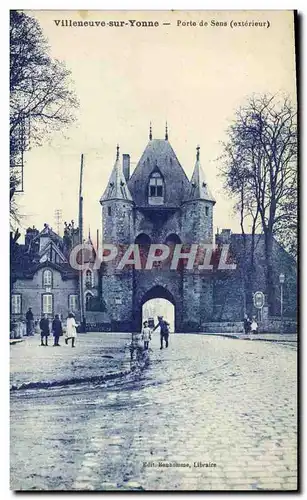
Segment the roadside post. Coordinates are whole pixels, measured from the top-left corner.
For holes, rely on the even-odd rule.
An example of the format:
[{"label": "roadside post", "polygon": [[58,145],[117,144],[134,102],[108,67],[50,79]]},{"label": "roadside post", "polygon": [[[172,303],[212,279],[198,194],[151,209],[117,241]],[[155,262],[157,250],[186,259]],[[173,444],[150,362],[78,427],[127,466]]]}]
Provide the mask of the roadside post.
[{"label": "roadside post", "polygon": [[262,323],[262,311],[265,301],[265,297],[263,293],[264,292],[258,291],[254,293],[253,298],[254,306],[257,310],[258,308],[258,322],[261,321]]}]

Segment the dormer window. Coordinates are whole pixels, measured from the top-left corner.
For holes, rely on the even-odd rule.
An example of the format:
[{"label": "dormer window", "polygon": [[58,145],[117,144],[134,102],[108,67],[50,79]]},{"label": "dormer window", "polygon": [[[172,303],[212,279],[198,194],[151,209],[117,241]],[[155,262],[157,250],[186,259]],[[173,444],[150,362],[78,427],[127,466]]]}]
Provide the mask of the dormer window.
[{"label": "dormer window", "polygon": [[150,205],[160,205],[164,203],[164,182],[161,174],[157,171],[156,171],[151,174],[149,181],[149,186],[148,201]]}]

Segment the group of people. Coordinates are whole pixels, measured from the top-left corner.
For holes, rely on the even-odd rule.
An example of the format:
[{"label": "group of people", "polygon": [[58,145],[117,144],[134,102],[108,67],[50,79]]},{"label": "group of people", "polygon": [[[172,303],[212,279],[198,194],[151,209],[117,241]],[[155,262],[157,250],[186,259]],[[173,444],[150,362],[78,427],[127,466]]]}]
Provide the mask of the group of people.
[{"label": "group of people", "polygon": [[244,317],[244,330],[246,335],[253,333],[252,334],[258,333],[258,324],[256,320],[256,318],[254,315],[251,320],[246,313]]},{"label": "group of people", "polygon": [[[75,320],[75,316],[73,313],[69,313],[66,322],[66,327],[63,328],[62,322],[58,314],[55,314],[54,318],[51,325],[47,314],[43,314],[42,318],[40,319],[39,324],[37,321],[37,327],[41,337],[41,346],[48,346],[48,338],[52,332],[54,339],[53,346],[60,346],[59,341],[60,337],[64,335],[64,329],[65,331],[65,344],[68,345],[68,341],[71,340],[71,346],[75,347],[76,338],[77,334],[77,329],[78,325]],[[34,316],[31,307],[30,307],[26,314],[26,335],[30,336],[34,335],[35,331],[35,325]]]},{"label": "group of people", "polygon": [[152,328],[149,327],[149,323],[146,319],[143,323],[143,326],[141,334],[142,335],[142,339],[144,343],[144,349],[148,351],[149,343],[152,338],[152,333],[160,327],[160,349],[163,349],[164,342],[166,348],[168,348],[169,340],[169,332],[170,334],[169,323],[165,320],[164,320],[163,316],[158,316],[158,321],[157,325]]}]

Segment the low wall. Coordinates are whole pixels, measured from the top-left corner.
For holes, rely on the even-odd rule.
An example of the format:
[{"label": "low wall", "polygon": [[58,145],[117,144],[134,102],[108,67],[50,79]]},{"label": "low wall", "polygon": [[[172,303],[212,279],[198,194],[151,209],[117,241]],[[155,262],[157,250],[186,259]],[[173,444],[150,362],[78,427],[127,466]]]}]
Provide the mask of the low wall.
[{"label": "low wall", "polygon": [[282,333],[280,332],[289,333],[296,333],[297,331],[297,322],[294,320],[285,318],[281,325],[281,321],[280,318],[267,318],[269,319],[263,321],[263,322],[259,323],[259,332],[264,333]]},{"label": "low wall", "polygon": [[[297,333],[297,322],[292,319],[284,318],[282,326],[280,318],[270,318],[258,323],[258,329],[259,333]],[[244,326],[243,321],[239,322],[211,322],[203,323],[201,327],[201,331],[205,333],[244,333]]]},{"label": "low wall", "polygon": [[243,322],[206,322],[201,325],[201,331],[205,333],[240,333],[244,331],[243,324]]}]

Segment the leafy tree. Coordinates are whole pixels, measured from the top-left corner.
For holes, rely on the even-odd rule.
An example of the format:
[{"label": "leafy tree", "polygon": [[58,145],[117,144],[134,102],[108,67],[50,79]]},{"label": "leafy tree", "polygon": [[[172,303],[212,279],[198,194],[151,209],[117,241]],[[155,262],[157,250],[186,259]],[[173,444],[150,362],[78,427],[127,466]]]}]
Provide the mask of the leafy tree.
[{"label": "leafy tree", "polygon": [[23,154],[30,146],[41,145],[51,132],[71,123],[74,118],[73,112],[78,105],[75,95],[71,88],[70,72],[63,63],[50,57],[48,45],[38,21],[20,11],[11,10],[10,15],[10,167],[10,199],[11,201],[20,182],[17,166],[23,162]]},{"label": "leafy tree", "polygon": [[263,95],[258,97],[252,96],[245,105],[236,112],[235,120],[228,130],[228,140],[223,145],[222,165],[221,169],[226,189],[236,198],[236,208],[240,214],[242,234],[245,235],[244,224],[249,223],[252,227],[252,236],[260,224],[265,240],[265,249],[267,292],[268,302],[271,314],[275,313],[275,296],[272,253],[274,236],[292,255],[296,250],[297,208],[297,141],[296,112],[288,97],[283,97]]}]

